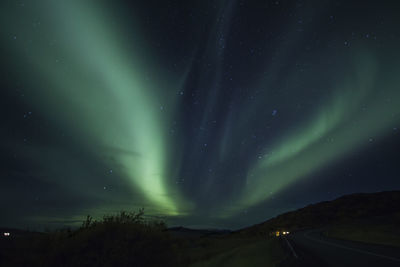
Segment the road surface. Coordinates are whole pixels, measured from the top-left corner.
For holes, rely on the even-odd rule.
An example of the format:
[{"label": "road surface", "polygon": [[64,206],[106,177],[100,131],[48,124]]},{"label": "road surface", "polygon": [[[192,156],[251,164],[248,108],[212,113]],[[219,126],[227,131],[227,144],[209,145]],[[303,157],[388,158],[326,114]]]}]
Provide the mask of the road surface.
[{"label": "road surface", "polygon": [[400,266],[400,249],[391,247],[376,245],[362,243],[328,238],[322,235],[321,230],[309,230],[292,234],[283,238],[282,242],[287,247],[287,251],[291,254],[291,258],[284,263],[283,266],[316,266],[321,267],[326,266],[333,267],[337,266],[344,267],[349,266],[353,267],[357,266],[370,267],[385,267]]}]

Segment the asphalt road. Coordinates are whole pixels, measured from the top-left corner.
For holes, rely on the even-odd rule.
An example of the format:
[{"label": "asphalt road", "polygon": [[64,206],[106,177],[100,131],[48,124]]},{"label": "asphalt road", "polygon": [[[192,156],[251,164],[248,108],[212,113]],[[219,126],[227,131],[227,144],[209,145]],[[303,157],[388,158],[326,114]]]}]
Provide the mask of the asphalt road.
[{"label": "asphalt road", "polygon": [[391,247],[376,245],[362,243],[328,238],[322,235],[321,230],[310,230],[292,234],[282,239],[283,244],[287,247],[288,251],[291,255],[290,259],[282,266],[316,266],[320,267],[327,266],[338,266],[342,267],[349,266],[353,267],[357,266],[370,267],[368,266],[381,267],[385,267],[400,266],[400,249]]}]

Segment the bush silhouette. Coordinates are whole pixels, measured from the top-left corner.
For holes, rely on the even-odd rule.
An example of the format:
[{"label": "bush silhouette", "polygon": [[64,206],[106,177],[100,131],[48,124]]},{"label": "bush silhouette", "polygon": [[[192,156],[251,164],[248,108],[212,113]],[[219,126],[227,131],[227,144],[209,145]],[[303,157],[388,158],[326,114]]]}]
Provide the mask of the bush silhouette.
[{"label": "bush silhouette", "polygon": [[[27,239],[21,247],[21,250],[16,250],[14,260],[10,262],[7,266],[120,266],[177,266],[177,258],[173,243],[166,229],[166,225],[163,221],[155,220],[146,220],[144,217],[144,210],[142,208],[137,212],[127,212],[123,211],[116,215],[110,215],[104,216],[102,220],[94,220],[89,214],[78,230],[73,230],[68,229],[56,231],[43,235],[40,240],[35,239],[35,247],[31,247]],[[19,240],[21,245],[23,240]]]}]

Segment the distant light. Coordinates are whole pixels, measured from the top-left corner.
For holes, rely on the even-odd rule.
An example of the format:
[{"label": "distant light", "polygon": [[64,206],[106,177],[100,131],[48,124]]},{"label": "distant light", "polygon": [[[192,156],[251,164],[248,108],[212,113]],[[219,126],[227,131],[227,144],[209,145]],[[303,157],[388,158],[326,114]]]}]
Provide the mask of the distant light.
[{"label": "distant light", "polygon": [[10,236],[10,233],[8,232],[4,232],[3,235],[6,236]]},{"label": "distant light", "polygon": [[286,235],[288,233],[284,231],[283,234],[284,235]]}]

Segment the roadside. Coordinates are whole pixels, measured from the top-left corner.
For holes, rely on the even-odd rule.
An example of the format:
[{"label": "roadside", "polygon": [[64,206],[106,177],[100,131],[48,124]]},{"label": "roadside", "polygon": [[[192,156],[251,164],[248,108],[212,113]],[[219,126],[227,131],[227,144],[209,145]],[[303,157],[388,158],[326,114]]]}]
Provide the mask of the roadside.
[{"label": "roadside", "polygon": [[388,246],[377,245],[329,238],[322,234],[324,230],[320,229],[301,231],[287,237],[286,243],[283,237],[282,242],[283,247],[288,241],[298,256],[298,257],[293,256],[292,250],[287,244],[285,251],[291,256],[284,261],[281,266],[284,267],[294,266],[298,267],[307,266],[358,266],[370,267],[379,266],[399,266],[400,260],[398,256],[400,252],[399,248]]},{"label": "roadside", "polygon": [[246,240],[242,240],[242,244],[232,249],[229,249],[208,259],[202,260],[190,265],[191,267],[214,266],[225,266],[234,267],[253,266],[251,267],[279,266],[280,262],[286,257],[285,253],[281,245],[280,240],[276,239],[248,239]]},{"label": "roadside", "polygon": [[289,238],[284,237],[280,238],[281,245],[285,252],[284,260],[280,263],[279,267],[311,267],[316,266],[321,267],[330,266],[325,262],[321,258],[306,247],[294,242]]},{"label": "roadside", "polygon": [[355,223],[338,224],[327,227],[323,232],[324,235],[328,237],[338,239],[355,241],[372,244],[376,244],[389,246],[400,247],[400,229],[395,224],[385,223],[364,222],[360,223],[354,222]]}]

